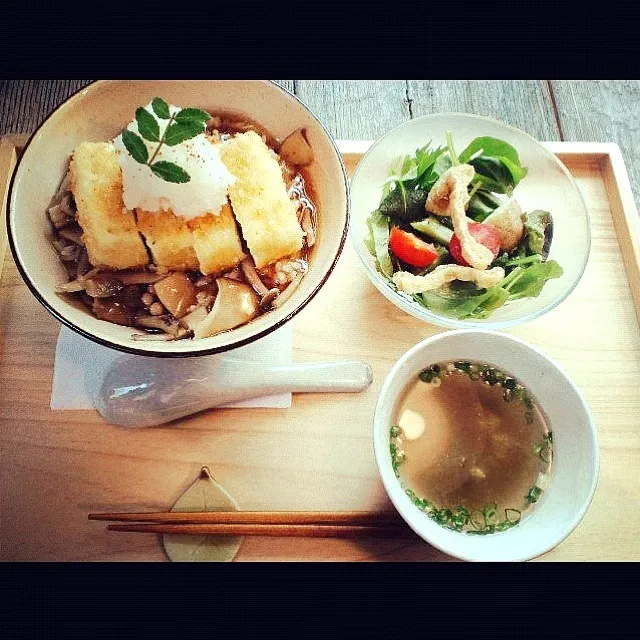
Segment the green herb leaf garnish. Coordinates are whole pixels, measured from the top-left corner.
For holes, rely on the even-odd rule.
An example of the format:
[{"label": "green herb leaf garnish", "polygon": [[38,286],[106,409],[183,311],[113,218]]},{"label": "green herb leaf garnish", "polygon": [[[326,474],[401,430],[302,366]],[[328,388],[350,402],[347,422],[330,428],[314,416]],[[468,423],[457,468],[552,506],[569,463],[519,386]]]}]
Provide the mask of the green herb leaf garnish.
[{"label": "green herb leaf garnish", "polygon": [[155,115],[162,119],[169,119],[171,116],[169,106],[162,98],[156,97],[152,102],[152,107]]},{"label": "green herb leaf garnish", "polygon": [[193,108],[185,108],[176,114],[175,118],[176,122],[180,123],[189,122],[198,122],[204,125],[212,116],[207,112],[199,109]]},{"label": "green herb leaf garnish", "polygon": [[135,161],[141,164],[146,164],[149,156],[147,147],[141,137],[134,133],[126,129],[122,133],[123,144]]},{"label": "green herb leaf garnish", "polygon": [[529,491],[525,497],[526,501],[532,504],[537,502],[542,494],[543,490],[537,486],[533,486]]},{"label": "green herb leaf garnish", "polygon": [[150,166],[153,173],[165,181],[173,183],[186,183],[190,181],[190,177],[189,174],[176,164],[165,161],[159,161]]},{"label": "green herb leaf garnish", "polygon": [[164,143],[169,146],[175,146],[198,135],[204,131],[204,122],[192,120],[188,120],[181,123],[177,122],[168,126],[164,136]]},{"label": "green herb leaf garnish", "polygon": [[534,451],[542,461],[546,463],[550,463],[552,458],[552,444],[553,440],[551,431],[548,431],[543,437],[543,441],[539,444],[535,446]]},{"label": "green herb leaf garnish", "polygon": [[160,131],[157,120],[147,111],[141,107],[136,110],[136,121],[138,126],[138,130],[141,136],[148,141],[155,142],[159,141]]},{"label": "green herb leaf garnish", "polygon": [[[156,176],[170,183],[186,183],[190,181],[191,177],[185,170],[174,163],[165,161],[154,162],[163,145],[175,146],[200,134],[205,130],[206,122],[211,118],[210,114],[203,110],[192,108],[181,109],[176,115],[171,115],[169,105],[162,99],[157,97],[152,100],[152,109],[155,116],[168,122],[160,138],[160,126],[154,115],[141,107],[136,110],[136,121],[140,135],[125,128],[122,132],[123,144],[129,153],[138,163],[147,165]],[[143,138],[150,142],[158,142],[157,146],[149,158],[149,151]]]}]

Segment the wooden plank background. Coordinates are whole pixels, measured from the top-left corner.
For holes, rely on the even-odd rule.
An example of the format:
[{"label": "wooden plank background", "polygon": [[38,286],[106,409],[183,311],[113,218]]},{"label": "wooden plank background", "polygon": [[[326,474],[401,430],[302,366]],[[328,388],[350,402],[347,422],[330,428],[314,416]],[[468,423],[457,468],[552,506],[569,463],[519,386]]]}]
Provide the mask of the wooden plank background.
[{"label": "wooden plank background", "polygon": [[[554,140],[614,142],[620,146],[628,169],[636,202],[640,197],[640,81],[493,80],[489,81],[401,80],[386,81],[372,80],[276,80],[283,86],[294,93],[309,106],[326,125],[334,136],[341,139],[375,139],[402,121],[429,113],[447,111],[461,111],[494,117],[524,130],[540,140]],[[90,81],[86,80],[0,80],[0,134],[32,132],[53,109],[70,95]]]}]

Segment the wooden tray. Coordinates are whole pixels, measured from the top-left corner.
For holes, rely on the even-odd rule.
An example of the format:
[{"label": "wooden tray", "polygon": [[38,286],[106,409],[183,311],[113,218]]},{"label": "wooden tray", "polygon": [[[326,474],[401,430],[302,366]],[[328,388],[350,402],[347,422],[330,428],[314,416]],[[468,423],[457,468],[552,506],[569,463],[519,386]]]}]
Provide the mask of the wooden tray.
[{"label": "wooden tray", "polygon": [[[128,431],[107,425],[94,411],[52,412],[49,407],[55,346],[59,327],[28,291],[8,254],[0,286],[0,324],[1,560],[167,560],[158,539],[153,535],[107,533],[103,524],[85,520],[90,511],[159,510],[169,507],[205,464],[244,509],[392,510],[375,468],[371,434],[374,405],[384,377],[397,358],[415,343],[441,330],[401,313],[372,287],[349,242],[334,273],[313,303],[293,320],[295,361],[351,358],[364,359],[373,366],[375,381],[370,389],[358,395],[297,395],[288,410],[265,409],[212,411],[183,421],[177,428]],[[640,527],[640,328],[640,278],[639,221],[619,148],[612,144],[553,143],[548,146],[567,164],[588,202],[592,227],[592,252],[585,275],[571,297],[543,317],[510,331],[539,347],[566,367],[586,396],[597,423],[601,456],[600,482],[591,508],[573,534],[541,560],[639,560],[637,533]],[[237,560],[448,560],[452,559],[421,542],[246,538]],[[2,141],[0,188],[7,179],[23,139]],[[340,145],[351,171],[368,142],[345,142]]]}]

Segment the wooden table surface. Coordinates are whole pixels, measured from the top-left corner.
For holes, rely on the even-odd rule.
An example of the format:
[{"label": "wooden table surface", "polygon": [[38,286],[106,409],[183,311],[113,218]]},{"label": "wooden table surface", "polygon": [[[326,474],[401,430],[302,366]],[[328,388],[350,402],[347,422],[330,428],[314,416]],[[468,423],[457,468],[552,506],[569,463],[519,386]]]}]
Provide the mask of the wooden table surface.
[{"label": "wooden table surface", "polygon": [[[279,84],[293,92],[312,109],[337,139],[374,139],[407,119],[434,112],[459,111],[494,117],[524,130],[540,140],[549,141],[563,140],[573,141],[616,142],[622,149],[636,200],[640,198],[640,81],[548,81],[544,80],[466,81],[421,80],[367,81],[277,80]],[[30,133],[57,105],[89,81],[85,80],[8,80],[0,80],[0,135],[11,133]]]}]

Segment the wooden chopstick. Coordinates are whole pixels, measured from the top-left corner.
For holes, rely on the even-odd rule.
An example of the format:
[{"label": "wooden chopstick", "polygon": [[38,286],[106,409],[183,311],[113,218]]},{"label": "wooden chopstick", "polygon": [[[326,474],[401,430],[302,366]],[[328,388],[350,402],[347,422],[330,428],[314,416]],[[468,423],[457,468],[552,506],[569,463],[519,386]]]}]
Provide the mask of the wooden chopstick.
[{"label": "wooden chopstick", "polygon": [[213,512],[158,512],[136,513],[92,513],[87,517],[91,520],[131,522],[162,523],[202,524],[250,524],[265,525],[269,524],[278,525],[336,525],[367,526],[371,527],[402,524],[402,520],[397,513],[382,514],[358,511],[330,512],[310,511],[306,512],[252,511],[215,511]]},{"label": "wooden chopstick", "polygon": [[106,527],[110,531],[161,534],[257,536],[280,537],[352,538],[405,538],[414,535],[410,528],[405,525],[370,526],[348,525],[288,524],[226,524],[148,523],[146,524],[111,524]]}]

